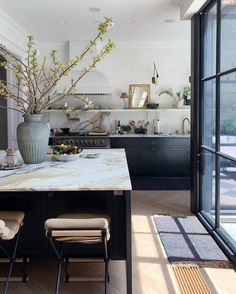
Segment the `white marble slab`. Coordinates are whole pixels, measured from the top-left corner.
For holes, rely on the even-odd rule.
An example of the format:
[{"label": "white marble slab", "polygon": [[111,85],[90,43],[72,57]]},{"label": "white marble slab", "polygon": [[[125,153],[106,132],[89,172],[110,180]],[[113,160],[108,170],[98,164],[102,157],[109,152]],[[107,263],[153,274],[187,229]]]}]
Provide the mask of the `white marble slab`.
[{"label": "white marble slab", "polygon": [[167,138],[165,137],[169,138],[171,137],[178,138],[190,138],[190,135],[188,134],[184,135],[186,134],[111,134],[110,137],[138,137],[136,138],[141,137],[162,137]]},{"label": "white marble slab", "polygon": [[[125,152],[124,149],[86,149],[80,154],[83,155],[86,153],[99,153],[98,158],[86,158],[81,156],[78,160],[74,161],[66,162],[53,161],[49,155],[46,161],[40,164],[28,164],[16,170],[9,171],[5,170],[0,170],[0,191],[84,191],[90,191],[102,190],[107,191],[124,190],[128,191],[132,190]],[[5,151],[0,151],[0,163],[5,155]]]}]

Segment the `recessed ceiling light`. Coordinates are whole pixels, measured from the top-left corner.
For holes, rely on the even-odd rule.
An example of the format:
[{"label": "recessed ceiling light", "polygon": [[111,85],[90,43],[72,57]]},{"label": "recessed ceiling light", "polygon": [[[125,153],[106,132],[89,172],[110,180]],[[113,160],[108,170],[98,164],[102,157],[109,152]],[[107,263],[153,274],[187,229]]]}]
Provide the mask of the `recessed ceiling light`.
[{"label": "recessed ceiling light", "polygon": [[89,10],[91,12],[97,12],[101,11],[101,9],[96,7],[90,7]]},{"label": "recessed ceiling light", "polygon": [[60,20],[60,24],[63,25],[67,24],[66,23],[66,21],[64,20]]},{"label": "recessed ceiling light", "polygon": [[170,18],[166,19],[164,19],[164,22],[167,23],[171,23],[175,22],[175,20]]}]

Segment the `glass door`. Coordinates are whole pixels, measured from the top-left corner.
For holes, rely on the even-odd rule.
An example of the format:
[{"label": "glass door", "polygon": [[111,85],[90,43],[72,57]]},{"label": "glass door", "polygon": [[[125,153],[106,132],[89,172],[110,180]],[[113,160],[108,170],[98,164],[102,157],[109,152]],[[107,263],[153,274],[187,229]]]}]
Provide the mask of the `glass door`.
[{"label": "glass door", "polygon": [[200,14],[200,67],[200,79],[199,114],[199,134],[198,147],[200,160],[199,171],[199,211],[201,215],[213,229],[227,244],[235,253],[236,249],[236,0],[229,1],[225,0],[211,1]]}]

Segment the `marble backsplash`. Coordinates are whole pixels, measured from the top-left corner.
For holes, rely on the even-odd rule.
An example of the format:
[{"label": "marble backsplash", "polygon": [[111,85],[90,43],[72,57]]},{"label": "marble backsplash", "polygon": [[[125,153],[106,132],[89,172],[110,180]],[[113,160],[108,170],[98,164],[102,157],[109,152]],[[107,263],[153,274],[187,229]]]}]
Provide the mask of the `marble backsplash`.
[{"label": "marble backsplash", "polygon": [[[96,127],[101,127],[107,129],[111,133],[116,133],[117,121],[120,121],[120,125],[127,125],[131,121],[135,121],[136,125],[141,121],[149,122],[147,129],[148,134],[154,134],[154,124],[156,119],[159,119],[160,123],[160,132],[164,134],[176,133],[176,131],[182,134],[182,123],[185,117],[190,119],[190,108],[184,108],[182,109],[164,109],[150,110],[144,109],[140,110],[132,109],[127,109],[97,110],[91,110],[80,112],[79,111],[66,113],[62,110],[49,110],[44,113],[45,121],[50,123],[50,129],[54,128],[58,129],[68,127],[72,131],[89,131]],[[188,122],[185,122],[185,132],[190,131],[190,126]],[[134,133],[134,127],[131,132]],[[97,119],[99,117],[102,119]]]}]

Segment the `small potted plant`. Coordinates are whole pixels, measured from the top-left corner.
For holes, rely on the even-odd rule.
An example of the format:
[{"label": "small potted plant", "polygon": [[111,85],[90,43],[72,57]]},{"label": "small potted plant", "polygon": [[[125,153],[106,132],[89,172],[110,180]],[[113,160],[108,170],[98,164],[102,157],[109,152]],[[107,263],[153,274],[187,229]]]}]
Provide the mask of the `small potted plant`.
[{"label": "small potted plant", "polygon": [[184,86],[183,91],[183,96],[185,103],[185,105],[190,105],[191,99],[191,88],[188,84],[187,86]]},{"label": "small potted plant", "polygon": [[121,132],[124,134],[126,134],[130,132],[131,130],[131,126],[129,125],[121,125]]},{"label": "small potted plant", "polygon": [[184,98],[189,96],[189,91],[190,87],[189,86],[185,86],[183,89],[183,91],[177,91],[174,93],[172,89],[173,88],[165,88],[161,90],[160,89],[159,96],[160,96],[164,94],[171,96],[173,99],[172,106],[177,108],[181,108],[182,107],[185,100],[186,99]]}]

